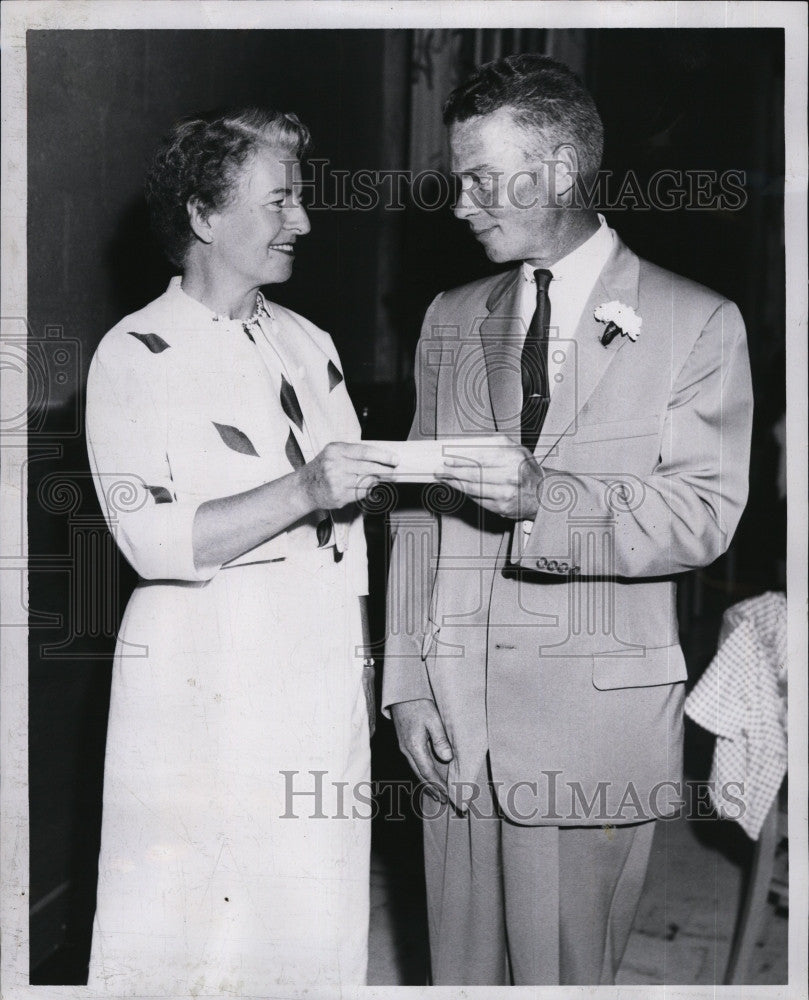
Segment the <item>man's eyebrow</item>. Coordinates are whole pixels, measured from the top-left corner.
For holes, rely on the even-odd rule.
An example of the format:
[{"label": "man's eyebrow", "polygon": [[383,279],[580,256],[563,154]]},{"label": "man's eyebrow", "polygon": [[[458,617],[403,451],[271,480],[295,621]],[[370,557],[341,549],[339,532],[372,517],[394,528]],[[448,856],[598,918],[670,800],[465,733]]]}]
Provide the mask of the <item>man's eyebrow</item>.
[{"label": "man's eyebrow", "polygon": [[457,176],[460,176],[466,174],[477,174],[481,172],[484,172],[490,169],[488,164],[483,163],[476,165],[467,167],[460,170],[452,170],[451,173]]},{"label": "man's eyebrow", "polygon": [[291,194],[292,192],[290,188],[284,187],[282,188],[277,188],[270,191],[265,194],[265,197],[269,197],[273,195],[282,194]]}]

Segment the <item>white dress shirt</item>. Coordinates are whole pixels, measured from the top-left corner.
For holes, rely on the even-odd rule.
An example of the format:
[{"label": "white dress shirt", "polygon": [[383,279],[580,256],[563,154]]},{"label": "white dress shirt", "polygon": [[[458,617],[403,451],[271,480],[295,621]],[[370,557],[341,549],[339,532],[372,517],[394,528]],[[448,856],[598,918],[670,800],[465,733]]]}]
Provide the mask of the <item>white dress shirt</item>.
[{"label": "white dress shirt", "polygon": [[[551,311],[550,337],[554,339],[573,340],[587,300],[614,246],[614,232],[607,224],[603,216],[599,214],[599,228],[590,238],[557,262],[549,269],[553,276],[548,289]],[[522,263],[523,280],[519,307],[523,328],[527,332],[536,307],[536,285],[534,277],[534,267],[527,262]],[[555,376],[561,365],[554,360],[553,352],[549,351],[548,361],[549,389],[551,396],[556,382]]]},{"label": "white dress shirt", "polygon": [[[549,269],[553,276],[548,289],[551,311],[549,338],[573,341],[586,303],[599,276],[613,249],[615,234],[599,213],[599,228],[590,238],[557,262]],[[536,307],[536,285],[533,267],[527,262],[522,263],[523,282],[519,303],[522,326],[526,334]],[[548,350],[548,389],[551,397],[564,361],[556,362],[554,351]],[[530,534],[534,521],[525,519],[521,524],[525,534]],[[566,351],[559,356],[566,357]]]}]

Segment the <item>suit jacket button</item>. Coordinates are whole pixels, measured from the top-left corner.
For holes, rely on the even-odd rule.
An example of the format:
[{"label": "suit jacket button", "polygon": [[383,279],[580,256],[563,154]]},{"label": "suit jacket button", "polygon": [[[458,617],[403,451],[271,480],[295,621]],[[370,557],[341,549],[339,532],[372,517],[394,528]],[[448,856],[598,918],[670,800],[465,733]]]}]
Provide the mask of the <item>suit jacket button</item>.
[{"label": "suit jacket button", "polygon": [[567,573],[569,569],[569,565],[565,562],[560,562],[559,567],[560,571],[563,572]]},{"label": "suit jacket button", "polygon": [[571,572],[575,573],[579,573],[580,571],[580,566],[572,566],[571,568]]},{"label": "suit jacket button", "polygon": [[542,569],[546,567],[547,560],[543,557],[536,560],[536,567]]},{"label": "suit jacket button", "polygon": [[558,565],[556,560],[549,560],[547,564],[547,569],[554,572],[558,570]]}]

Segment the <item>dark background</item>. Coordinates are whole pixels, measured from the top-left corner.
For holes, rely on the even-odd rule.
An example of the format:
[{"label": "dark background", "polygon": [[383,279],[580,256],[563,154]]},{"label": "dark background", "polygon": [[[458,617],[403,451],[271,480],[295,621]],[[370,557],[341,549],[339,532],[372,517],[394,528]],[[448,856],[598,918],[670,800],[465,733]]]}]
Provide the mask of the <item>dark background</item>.
[{"label": "dark background", "polygon": [[[114,322],[162,293],[172,273],[149,234],[141,191],[144,164],[158,137],[181,115],[222,105],[257,103],[295,111],[313,130],[316,154],[338,169],[402,169],[410,163],[412,31],[149,31],[36,31],[28,33],[28,272],[32,374],[29,447],[31,982],[81,982],[85,973],[94,900],[106,714],[115,626],[135,580],[105,530],[87,469],[82,426],[84,379],[95,345]],[[747,325],[756,400],[750,500],[730,552],[708,569],[684,578],[680,596],[681,630],[693,682],[711,657],[721,612],[743,597],[784,586],[785,508],[776,491],[778,451],[771,429],[785,409],[783,198],[783,32],[775,29],[689,30],[576,31],[581,73],[595,96],[606,126],[605,167],[622,177],[630,167],[642,182],[660,168],[745,171],[747,203],[741,211],[628,209],[605,213],[624,240],[641,255],[714,288],[738,303]],[[291,280],[269,294],[333,333],[367,438],[402,437],[412,414],[411,362],[422,314],[436,291],[492,272],[480,249],[447,209],[429,213],[410,204],[402,211],[315,211]],[[375,829],[375,852],[397,858],[408,898],[419,914],[419,827],[413,822]],[[552,51],[568,32],[509,31],[510,46],[493,30],[459,32],[461,68],[471,68],[475,51]],[[368,523],[376,638],[384,633],[384,523],[372,518]],[[388,723],[382,721],[374,741],[375,775],[388,780],[406,776]],[[687,767],[697,777],[706,777],[710,750],[705,735],[688,728]]]}]

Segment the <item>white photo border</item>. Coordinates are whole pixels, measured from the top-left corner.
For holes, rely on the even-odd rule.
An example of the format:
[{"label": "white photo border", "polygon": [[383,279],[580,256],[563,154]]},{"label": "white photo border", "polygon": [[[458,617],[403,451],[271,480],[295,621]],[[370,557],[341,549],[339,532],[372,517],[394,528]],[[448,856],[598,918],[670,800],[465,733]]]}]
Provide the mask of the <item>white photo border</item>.
[{"label": "white photo border", "polygon": [[[546,28],[785,28],[786,136],[785,198],[787,373],[789,668],[790,779],[789,784],[790,860],[789,985],[773,987],[654,986],[609,988],[610,997],[797,997],[807,997],[807,907],[809,881],[807,867],[807,550],[807,130],[807,11],[804,3],[616,2],[612,0],[465,2],[346,2],[166,0],[94,2],[90,0],[8,0],[2,4],[2,252],[0,314],[3,324],[27,315],[26,31],[76,29],[239,29],[324,28],[523,27],[531,23]],[[25,487],[26,440],[5,436],[2,441],[2,519],[0,535],[0,646],[2,667],[0,695],[0,813],[2,820],[0,847],[2,950],[0,957],[0,994],[4,998],[89,998],[96,995],[83,986],[29,986],[28,919],[27,636],[26,507],[20,496]],[[458,987],[368,987],[343,990],[343,1000],[427,996],[432,1000],[460,996]],[[465,988],[464,996],[552,998],[591,995],[592,987]],[[5,421],[26,410],[26,373],[2,366],[1,417]],[[317,991],[299,991],[301,996],[314,997]]]}]

